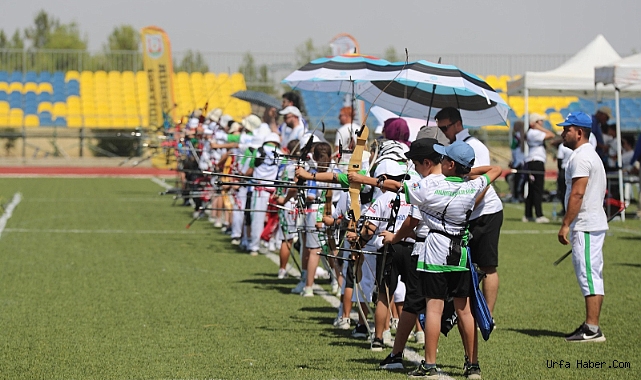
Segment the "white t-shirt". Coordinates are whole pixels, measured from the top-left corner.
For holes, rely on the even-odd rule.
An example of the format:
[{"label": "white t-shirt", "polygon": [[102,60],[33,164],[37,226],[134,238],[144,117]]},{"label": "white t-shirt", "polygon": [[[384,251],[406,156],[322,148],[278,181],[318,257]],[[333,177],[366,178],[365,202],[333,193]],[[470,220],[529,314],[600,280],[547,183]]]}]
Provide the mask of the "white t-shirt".
[{"label": "white t-shirt", "polygon": [[[468,130],[464,129],[456,135],[456,141],[461,140],[469,144],[474,149],[475,155],[475,163],[472,167],[487,166],[491,165],[489,150],[480,140],[470,135]],[[503,210],[503,205],[499,197],[494,188],[490,186],[483,199],[474,209],[470,218],[470,220],[476,219],[482,215],[487,215],[496,213]]]},{"label": "white t-shirt", "polygon": [[463,250],[459,257],[450,257],[451,238],[442,234],[462,237],[467,234],[468,214],[473,208],[477,197],[489,183],[489,178],[485,175],[481,176],[474,180],[466,181],[458,177],[446,177],[441,174],[427,176],[419,181],[404,185],[407,202],[417,206],[421,212],[423,220],[430,230],[424,243],[415,243],[415,252],[419,254],[417,270],[435,272],[465,271],[467,263],[467,253]]},{"label": "white t-shirt", "polygon": [[538,129],[530,128],[526,133],[526,140],[528,147],[528,153],[526,158],[526,162],[537,161],[546,162],[546,151],[544,143],[545,139],[546,133]]},{"label": "white t-shirt", "polygon": [[[561,167],[562,169],[566,169],[567,165],[568,162],[570,157],[573,152],[570,148],[567,148],[564,144],[560,144],[558,148],[557,155],[557,159],[561,159],[562,160]],[[594,147],[592,148],[596,148],[597,141],[596,138],[593,133],[591,133],[589,139],[589,143]]]},{"label": "white t-shirt", "polygon": [[608,229],[607,217],[603,208],[603,202],[607,186],[606,175],[602,161],[590,143],[586,143],[575,149],[570,158],[565,174],[565,180],[567,188],[565,196],[566,210],[571,192],[572,182],[572,178],[588,177],[588,181],[585,192],[578,215],[572,223],[570,228],[576,231],[582,231],[586,232],[597,231],[603,231]]},{"label": "white t-shirt", "polygon": [[345,124],[337,130],[336,135],[334,146],[337,147],[341,143],[343,149],[350,149],[350,141],[355,143],[357,138],[356,133],[360,128],[359,126],[353,123],[349,124]]},{"label": "white t-shirt", "polygon": [[288,143],[293,140],[301,140],[303,136],[306,132],[306,128],[303,124],[299,124],[299,125],[292,129],[291,131],[286,138],[283,138],[282,145],[286,147]]},{"label": "white t-shirt", "polygon": [[[262,147],[265,154],[262,164],[257,166],[255,159],[260,155],[258,148],[254,152],[254,157],[252,160],[251,165],[254,169],[253,176],[256,182],[263,183],[273,184],[273,182],[264,180],[276,179],[279,169],[278,163],[275,159],[274,151],[275,152],[281,153],[278,148],[268,143]],[[272,189],[272,188],[268,186],[266,187]]]},{"label": "white t-shirt", "polygon": [[[382,218],[389,218],[391,214],[392,206],[396,198],[397,194],[389,191],[384,193],[372,201],[368,209],[366,210],[365,215],[369,217]],[[377,227],[372,239],[368,241],[367,246],[371,247],[373,250],[377,250],[383,247],[382,238],[378,235],[387,229],[388,221],[372,220],[365,219],[370,223]],[[400,205],[394,227],[395,233],[399,229],[408,215],[412,206],[406,202],[405,196],[400,195]]]}]

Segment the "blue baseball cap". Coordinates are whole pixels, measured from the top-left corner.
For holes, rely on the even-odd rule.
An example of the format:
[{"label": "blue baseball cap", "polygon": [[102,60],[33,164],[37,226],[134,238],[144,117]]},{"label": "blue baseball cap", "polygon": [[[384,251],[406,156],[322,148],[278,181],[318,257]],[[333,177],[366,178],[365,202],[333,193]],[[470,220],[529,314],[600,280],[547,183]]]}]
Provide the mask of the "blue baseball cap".
[{"label": "blue baseball cap", "polygon": [[557,124],[557,126],[576,126],[584,128],[592,128],[592,120],[591,116],[583,112],[573,112],[569,113],[564,122]]},{"label": "blue baseball cap", "polygon": [[458,140],[453,143],[447,147],[442,145],[434,145],[434,150],[438,153],[448,157],[465,167],[470,168],[474,165],[475,157],[475,153],[472,147],[468,144],[462,141]]}]

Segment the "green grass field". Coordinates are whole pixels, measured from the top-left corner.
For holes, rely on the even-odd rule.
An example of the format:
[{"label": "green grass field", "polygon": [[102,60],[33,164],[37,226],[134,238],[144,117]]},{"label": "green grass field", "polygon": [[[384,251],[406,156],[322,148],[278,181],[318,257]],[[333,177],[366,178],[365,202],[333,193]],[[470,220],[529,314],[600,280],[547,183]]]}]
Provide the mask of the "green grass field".
[{"label": "green grass field", "polygon": [[[368,342],[351,339],[348,332],[332,329],[335,310],[320,297],[306,298],[289,294],[297,279],[277,280],[275,264],[263,256],[251,257],[229,246],[228,238],[201,220],[186,231],[185,226],[191,217],[191,209],[171,205],[172,199],[156,195],[163,189],[148,179],[0,179],[0,198],[6,205],[17,191],[24,196],[0,237],[0,379],[323,379],[346,378],[356,379],[405,378],[405,372],[387,372],[376,369],[386,353],[371,353]],[[498,327],[489,341],[480,343],[480,360],[484,379],[638,379],[641,366],[641,296],[637,288],[641,282],[641,223],[637,220],[613,222],[605,244],[606,295],[602,317],[602,327],[607,343],[569,344],[561,336],[583,322],[583,303],[569,258],[556,268],[551,264],[568,249],[556,242],[557,225],[521,224],[522,205],[506,205],[501,247],[500,292],[495,314]],[[455,378],[462,378],[463,353],[457,331],[441,338],[438,357],[440,367]],[[605,369],[576,369],[576,361],[606,362]],[[571,369],[546,367],[551,360],[570,362]],[[629,368],[607,368],[615,360],[629,364]],[[551,204],[544,205],[549,216]]]}]

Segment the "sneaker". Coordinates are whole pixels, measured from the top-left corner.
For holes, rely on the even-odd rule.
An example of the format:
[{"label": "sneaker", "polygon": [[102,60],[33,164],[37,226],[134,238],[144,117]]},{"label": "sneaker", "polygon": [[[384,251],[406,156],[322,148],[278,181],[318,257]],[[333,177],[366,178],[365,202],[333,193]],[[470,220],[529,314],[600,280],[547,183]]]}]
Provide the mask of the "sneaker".
[{"label": "sneaker", "polygon": [[351,336],[354,338],[368,338],[368,330],[366,325],[364,325],[358,324],[354,330],[352,332]]},{"label": "sneaker", "polygon": [[241,241],[239,238],[232,238],[231,243],[230,241],[231,245],[239,246]]},{"label": "sneaker", "polygon": [[389,330],[385,330],[382,335],[382,339],[384,343],[385,346],[392,348],[394,345],[394,340],[392,337],[391,331]]},{"label": "sneaker", "polygon": [[536,223],[549,223],[550,221],[547,217],[543,216],[539,216],[541,217],[537,217],[535,220]]},{"label": "sneaker", "polygon": [[400,353],[399,353],[395,355],[391,352],[381,363],[380,361],[379,368],[382,369],[392,370],[395,369],[404,369],[403,362],[403,356],[401,351]]},{"label": "sneaker", "polygon": [[592,332],[585,323],[584,323],[572,333],[565,336],[566,342],[604,342],[606,339],[599,327],[596,333]]},{"label": "sneaker", "polygon": [[408,373],[408,377],[413,378],[438,379],[440,376],[438,370],[436,366],[427,367],[427,365],[424,360],[423,360],[419,366],[412,372]]},{"label": "sneaker", "polygon": [[396,332],[396,331],[398,327],[399,319],[397,318],[391,318],[390,325],[390,330]]},{"label": "sneaker", "polygon": [[477,364],[479,363],[475,364],[468,363],[466,362],[464,371],[463,375],[468,379],[477,380],[482,380],[480,366]]},{"label": "sneaker", "polygon": [[339,287],[338,283],[332,283],[331,286],[331,292],[332,294],[336,294],[340,291],[340,287]]},{"label": "sneaker", "polygon": [[287,270],[282,268],[278,270],[278,279],[283,279],[285,278],[287,274]]},{"label": "sneaker", "polygon": [[379,338],[374,338],[371,343],[371,351],[378,352],[379,352],[383,351],[384,346],[383,339]]},{"label": "sneaker", "polygon": [[425,344],[425,335],[423,331],[419,331],[414,334],[414,335],[416,342],[417,343],[423,345],[421,344]]},{"label": "sneaker", "polygon": [[525,223],[534,221],[534,219],[533,218],[529,218],[525,216],[523,216],[521,220],[521,221]]},{"label": "sneaker", "polygon": [[305,287],[306,283],[301,281],[301,282],[298,283],[296,287],[292,289],[291,293],[300,294],[303,290]]},{"label": "sneaker", "polygon": [[334,326],[338,329],[341,330],[350,330],[351,328],[351,322],[350,318],[343,318],[341,317],[337,319],[337,321]]},{"label": "sneaker", "polygon": [[223,227],[223,223],[219,220],[216,220],[213,225],[214,228],[221,228]]},{"label": "sneaker", "polygon": [[256,251],[252,251],[248,254],[250,254],[250,256],[258,256],[258,252]]},{"label": "sneaker", "polygon": [[304,297],[312,297],[314,296],[313,289],[312,287],[304,287],[303,291],[299,294]]}]

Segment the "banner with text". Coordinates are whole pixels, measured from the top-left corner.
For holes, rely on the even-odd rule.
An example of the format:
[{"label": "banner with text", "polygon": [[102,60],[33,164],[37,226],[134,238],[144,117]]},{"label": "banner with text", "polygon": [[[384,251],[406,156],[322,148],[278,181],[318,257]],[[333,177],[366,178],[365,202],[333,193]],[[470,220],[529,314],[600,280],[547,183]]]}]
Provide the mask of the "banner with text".
[{"label": "banner with text", "polygon": [[157,128],[163,127],[167,128],[171,127],[175,117],[175,112],[172,59],[170,42],[166,33],[160,28],[152,26],[141,29],[141,36],[143,51],[143,66],[148,78],[149,86],[149,126]]}]

